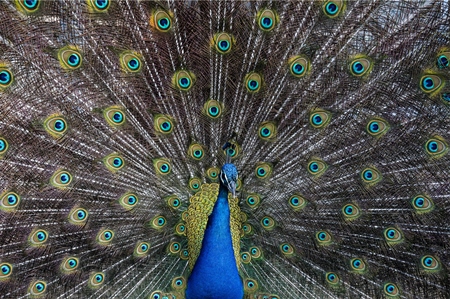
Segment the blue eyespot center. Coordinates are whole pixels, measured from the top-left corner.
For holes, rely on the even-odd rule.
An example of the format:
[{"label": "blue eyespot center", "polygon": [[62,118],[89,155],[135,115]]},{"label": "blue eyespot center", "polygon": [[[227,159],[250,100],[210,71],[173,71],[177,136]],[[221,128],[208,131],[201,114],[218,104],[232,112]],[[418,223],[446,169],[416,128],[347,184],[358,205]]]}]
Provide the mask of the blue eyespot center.
[{"label": "blue eyespot center", "polygon": [[428,257],[424,259],[424,264],[427,266],[431,266],[433,263],[433,259],[430,257]]},{"label": "blue eyespot center", "polygon": [[415,205],[420,208],[423,207],[424,203],[425,203],[424,199],[425,198],[419,197],[415,199]]},{"label": "blue eyespot center", "polygon": [[103,10],[101,9],[105,9],[108,5],[109,1],[108,3],[108,0],[96,0],[95,3],[95,4],[97,8]]},{"label": "blue eyespot center", "polygon": [[107,240],[111,239],[112,235],[112,233],[108,231],[104,233],[104,236],[106,240]]},{"label": "blue eyespot center", "polygon": [[6,147],[6,145],[4,141],[0,139],[0,152],[4,150]]},{"label": "blue eyespot center", "polygon": [[259,83],[255,80],[249,80],[248,85],[249,89],[253,91],[257,89],[258,89],[259,85]]},{"label": "blue eyespot center", "polygon": [[37,283],[35,286],[36,289],[40,292],[44,290],[44,285],[41,283]]},{"label": "blue eyespot center", "polygon": [[312,118],[313,122],[315,125],[319,125],[322,124],[323,120],[320,114],[315,114]]},{"label": "blue eyespot center", "polygon": [[352,66],[353,71],[357,74],[360,74],[365,71],[363,70],[365,69],[362,63],[361,63],[357,61],[358,62],[354,62]]},{"label": "blue eyespot center", "polygon": [[86,216],[86,213],[83,211],[78,211],[77,216],[79,220],[83,220]]},{"label": "blue eyespot center", "polygon": [[13,205],[17,203],[17,197],[15,195],[11,194],[10,195],[9,194],[7,198],[8,200],[8,204]]},{"label": "blue eyespot center", "polygon": [[326,6],[326,11],[331,15],[335,15],[338,11],[339,8],[338,7],[335,3],[331,2],[329,2]]},{"label": "blue eyespot center", "polygon": [[69,266],[72,268],[74,268],[77,264],[76,260],[74,259],[70,259],[68,262]]},{"label": "blue eyespot center", "polygon": [[159,225],[163,225],[165,222],[165,220],[164,219],[160,217],[159,219],[158,217],[158,223]]},{"label": "blue eyespot center", "polygon": [[444,55],[442,55],[438,57],[438,62],[437,60],[438,67],[442,69],[443,68],[445,68],[449,66],[449,59]]},{"label": "blue eyespot center", "polygon": [[228,148],[228,153],[231,157],[235,156],[236,152],[235,150],[230,148],[229,150]]},{"label": "blue eyespot center", "polygon": [[227,51],[230,47],[230,43],[226,40],[222,40],[220,41],[219,42],[219,46],[220,50],[225,51]]},{"label": "blue eyespot center", "polygon": [[432,78],[430,77],[425,77],[423,80],[423,88],[427,90],[430,90],[434,88],[434,82]]},{"label": "blue eyespot center", "polygon": [[147,244],[146,244],[142,244],[141,246],[141,250],[145,252],[146,250],[147,252],[148,246]]},{"label": "blue eyespot center", "polygon": [[364,178],[369,181],[373,179],[373,174],[371,170],[366,170],[364,173]]},{"label": "blue eyespot center", "polygon": [[283,250],[285,252],[289,251],[290,247],[289,245],[285,244],[285,246],[284,244],[282,248]]},{"label": "blue eyespot center", "polygon": [[132,70],[135,70],[139,68],[139,63],[138,59],[134,58],[133,58],[127,63],[128,67]]},{"label": "blue eyespot center", "polygon": [[54,129],[58,132],[60,132],[64,130],[65,128],[65,122],[62,120],[56,120],[54,124]]},{"label": "blue eyespot center", "polygon": [[248,201],[250,204],[254,204],[255,203],[255,199],[252,197],[251,196],[248,200]]},{"label": "blue eyespot center", "polygon": [[117,112],[114,112],[112,119],[115,123],[119,123],[123,121],[123,114],[121,112],[115,111]]},{"label": "blue eyespot center", "polygon": [[0,84],[6,85],[6,84],[10,83],[11,79],[11,75],[8,71],[4,70],[0,72]]},{"label": "blue eyespot center", "polygon": [[345,212],[347,215],[351,215],[353,212],[353,207],[349,206],[348,205],[345,209]]},{"label": "blue eyespot center", "polygon": [[248,287],[253,288],[254,287],[254,283],[251,281],[250,280],[247,284]]},{"label": "blue eyespot center", "polygon": [[379,130],[379,125],[378,123],[374,121],[375,122],[372,122],[369,126],[370,131],[373,133],[377,133]]},{"label": "blue eyespot center", "polygon": [[37,237],[39,241],[42,241],[46,239],[46,235],[45,233],[41,231],[42,232],[38,232],[37,235]]},{"label": "blue eyespot center", "polygon": [[264,126],[261,130],[261,134],[263,137],[267,137],[270,136],[270,129],[269,129],[265,127]]},{"label": "blue eyespot center", "polygon": [[316,172],[319,170],[319,166],[318,163],[314,162],[310,164],[309,168],[312,172]]},{"label": "blue eyespot center", "polygon": [[6,275],[10,273],[11,269],[10,266],[7,265],[3,265],[1,268],[2,274]]},{"label": "blue eyespot center", "polygon": [[299,204],[299,200],[298,197],[294,197],[291,199],[291,203],[296,206]]},{"label": "blue eyespot center", "polygon": [[260,176],[264,176],[266,174],[266,170],[264,168],[260,167],[259,169],[258,167],[258,175]]},{"label": "blue eyespot center", "polygon": [[68,174],[64,173],[60,175],[60,179],[61,183],[66,184],[69,182],[70,178]]},{"label": "blue eyespot center", "polygon": [[171,127],[171,125],[168,121],[164,121],[161,125],[162,126],[160,126],[163,131],[169,131]]},{"label": "blue eyespot center", "polygon": [[196,183],[195,183],[191,186],[195,189],[199,188],[199,185]]},{"label": "blue eyespot center", "polygon": [[210,107],[209,110],[210,115],[215,116],[219,113],[219,109],[217,107],[213,106],[214,107]]},{"label": "blue eyespot center", "polygon": [[433,152],[437,152],[438,148],[438,143],[436,141],[432,141],[428,143],[428,149],[429,151],[435,153]]},{"label": "blue eyespot center", "polygon": [[158,20],[158,26],[162,29],[164,30],[169,28],[170,24],[170,20],[167,18],[160,18],[162,19]]},{"label": "blue eyespot center", "polygon": [[270,220],[268,218],[264,218],[263,220],[263,224],[266,226],[270,224]]},{"label": "blue eyespot center", "polygon": [[300,63],[295,63],[292,67],[292,72],[293,70],[294,74],[299,75],[303,73],[305,69]]},{"label": "blue eyespot center", "polygon": [[260,22],[262,27],[266,29],[268,29],[272,27],[273,23],[273,22],[272,18],[267,17],[263,17]]},{"label": "blue eyespot center", "polygon": [[77,66],[80,62],[80,58],[78,54],[73,53],[68,57],[68,61],[67,61],[69,65],[75,67],[73,66]]},{"label": "blue eyespot center", "polygon": [[160,170],[164,173],[168,172],[169,168],[170,167],[166,164],[162,164],[160,168]]},{"label": "blue eyespot center", "polygon": [[179,79],[179,85],[183,88],[188,88],[190,84],[190,82],[189,78],[185,77],[183,77]]},{"label": "blue eyespot center", "polygon": [[392,239],[393,237],[394,239],[395,233],[396,235],[395,230],[391,229],[389,230],[388,230],[387,234],[388,238]]},{"label": "blue eyespot center", "polygon": [[128,204],[132,205],[136,203],[136,197],[134,196],[129,196],[128,199]]},{"label": "blue eyespot center", "polygon": [[318,234],[318,236],[321,241],[325,240],[326,236],[326,233],[322,232]]},{"label": "blue eyespot center", "polygon": [[26,0],[23,2],[25,6],[29,9],[33,9],[37,6],[38,2],[37,0]]},{"label": "blue eyespot center", "polygon": [[104,275],[98,274],[95,276],[95,280],[99,283],[103,281],[103,276]]},{"label": "blue eyespot center", "polygon": [[113,163],[116,168],[121,166],[123,163],[123,162],[121,158],[116,158],[118,157],[114,158]]},{"label": "blue eyespot center", "polygon": [[201,157],[202,155],[202,151],[198,150],[195,150],[194,152],[194,156],[197,158]]},{"label": "blue eyespot center", "polygon": [[357,259],[353,261],[353,266],[357,268],[361,266],[361,261],[358,259]]},{"label": "blue eyespot center", "polygon": [[336,277],[334,274],[330,274],[329,273],[328,278],[330,281],[334,281]]}]

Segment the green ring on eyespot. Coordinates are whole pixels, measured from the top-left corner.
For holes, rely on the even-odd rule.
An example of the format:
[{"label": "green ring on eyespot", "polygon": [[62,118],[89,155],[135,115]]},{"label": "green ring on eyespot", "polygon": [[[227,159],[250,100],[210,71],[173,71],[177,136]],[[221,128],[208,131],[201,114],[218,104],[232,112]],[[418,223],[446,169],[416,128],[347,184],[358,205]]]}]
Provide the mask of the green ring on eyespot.
[{"label": "green ring on eyespot", "polygon": [[165,30],[169,28],[170,26],[170,22],[169,18],[162,18],[160,19],[159,19],[157,23],[158,23],[158,27],[163,30]]},{"label": "green ring on eyespot", "polygon": [[179,80],[179,84],[181,88],[185,89],[189,88],[190,84],[190,79],[186,77],[181,77]]},{"label": "green ring on eyespot", "polygon": [[247,84],[248,88],[253,91],[258,89],[259,85],[259,83],[255,80],[249,80]]},{"label": "green ring on eyespot", "polygon": [[11,81],[12,76],[10,72],[6,70],[2,70],[0,73],[0,84],[5,85],[9,84]]},{"label": "green ring on eyespot", "polygon": [[230,47],[230,42],[226,40],[221,40],[218,42],[218,46],[221,51],[226,52]]},{"label": "green ring on eyespot", "polygon": [[305,71],[305,67],[299,63],[295,63],[293,64],[291,69],[293,73],[297,75],[301,75]]},{"label": "green ring on eyespot", "polygon": [[333,2],[329,2],[326,6],[325,8],[327,13],[331,15],[335,15],[339,10],[339,7]]},{"label": "green ring on eyespot", "polygon": [[359,74],[363,73],[365,71],[365,67],[364,66],[361,62],[357,61],[352,64],[352,69],[354,73]]},{"label": "green ring on eyespot", "polygon": [[128,61],[127,65],[131,70],[135,70],[139,68],[140,64],[138,59],[134,58],[133,58],[131,59],[129,60],[131,61]]},{"label": "green ring on eyespot", "polygon": [[265,29],[269,29],[273,26],[273,22],[272,18],[267,17],[263,17],[262,19],[261,17],[260,25]]},{"label": "green ring on eyespot", "polygon": [[109,1],[107,0],[95,0],[94,5],[95,3],[95,5],[99,10],[103,10],[108,7],[109,3]]},{"label": "green ring on eyespot", "polygon": [[430,77],[424,77],[422,80],[422,87],[426,90],[431,90],[435,87],[434,82],[434,80]]}]

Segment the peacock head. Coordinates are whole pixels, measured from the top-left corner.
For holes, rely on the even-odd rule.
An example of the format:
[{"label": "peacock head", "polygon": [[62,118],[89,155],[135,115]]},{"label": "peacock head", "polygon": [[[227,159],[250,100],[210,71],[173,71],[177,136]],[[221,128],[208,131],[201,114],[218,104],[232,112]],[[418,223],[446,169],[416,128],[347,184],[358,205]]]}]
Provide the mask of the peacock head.
[{"label": "peacock head", "polygon": [[234,164],[230,163],[227,163],[222,166],[220,176],[221,184],[225,187],[232,193],[234,199],[235,196],[237,180],[238,180],[238,172]]}]

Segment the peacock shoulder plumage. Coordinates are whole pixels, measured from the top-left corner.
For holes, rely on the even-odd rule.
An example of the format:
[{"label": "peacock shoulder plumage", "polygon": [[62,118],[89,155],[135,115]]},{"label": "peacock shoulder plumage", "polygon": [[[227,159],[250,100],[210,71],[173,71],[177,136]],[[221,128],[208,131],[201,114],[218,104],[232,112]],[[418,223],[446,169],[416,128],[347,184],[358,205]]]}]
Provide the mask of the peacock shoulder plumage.
[{"label": "peacock shoulder plumage", "polygon": [[104,298],[201,299],[216,298],[246,299],[351,298],[450,298],[450,153],[450,3],[446,1],[341,1],[179,1],[83,0],[69,1],[3,0],[0,5],[0,298]]}]

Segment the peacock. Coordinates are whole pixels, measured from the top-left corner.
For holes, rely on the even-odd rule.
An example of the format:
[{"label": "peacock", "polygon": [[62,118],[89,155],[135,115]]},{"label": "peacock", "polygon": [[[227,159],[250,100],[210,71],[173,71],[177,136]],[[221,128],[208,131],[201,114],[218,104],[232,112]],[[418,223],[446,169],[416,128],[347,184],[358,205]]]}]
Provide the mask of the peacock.
[{"label": "peacock", "polygon": [[387,1],[380,0],[242,1],[25,0],[5,0],[0,2],[0,298],[288,299],[313,298],[450,298],[450,2],[433,0]]}]

